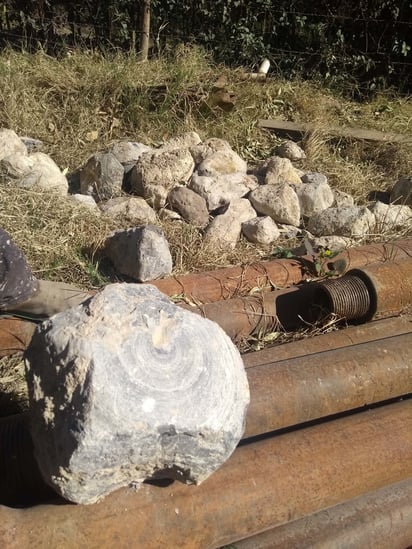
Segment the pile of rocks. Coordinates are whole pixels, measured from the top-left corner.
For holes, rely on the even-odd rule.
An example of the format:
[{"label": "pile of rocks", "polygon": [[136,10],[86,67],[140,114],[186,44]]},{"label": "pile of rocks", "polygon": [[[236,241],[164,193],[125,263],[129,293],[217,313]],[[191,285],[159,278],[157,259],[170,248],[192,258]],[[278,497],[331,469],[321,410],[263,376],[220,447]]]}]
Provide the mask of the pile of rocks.
[{"label": "pile of rocks", "polygon": [[[294,142],[286,141],[275,150],[275,154],[257,167],[249,167],[224,139],[211,138],[203,141],[196,132],[190,132],[166,142],[156,149],[141,143],[125,141],[116,142],[107,151],[93,154],[77,172],[79,193],[72,192],[71,198],[107,216],[126,219],[132,227],[126,231],[118,231],[107,239],[105,250],[119,272],[139,281],[144,281],[170,274],[172,262],[167,242],[161,230],[155,225],[158,218],[190,223],[203,232],[204,241],[221,248],[234,248],[242,235],[251,242],[266,246],[274,244],[281,238],[295,237],[303,231],[313,246],[340,249],[371,234],[392,234],[412,227],[412,177],[405,177],[396,182],[385,201],[373,200],[367,206],[355,204],[352,196],[330,187],[326,175],[302,170],[293,165],[305,159],[305,152]],[[69,183],[50,157],[36,150],[38,143],[19,137],[10,130],[0,130],[0,178],[24,187],[47,188],[68,195]],[[143,258],[149,256],[152,260],[144,265]]]}]

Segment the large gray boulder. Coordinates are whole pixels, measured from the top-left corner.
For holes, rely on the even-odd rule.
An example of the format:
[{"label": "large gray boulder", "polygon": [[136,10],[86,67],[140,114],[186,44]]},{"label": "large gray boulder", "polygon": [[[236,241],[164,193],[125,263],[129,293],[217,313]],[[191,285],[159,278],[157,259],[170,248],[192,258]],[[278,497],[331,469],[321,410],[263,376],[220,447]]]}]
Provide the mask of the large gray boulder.
[{"label": "large gray boulder", "polygon": [[45,481],[66,499],[81,504],[91,504],[118,488],[150,478],[173,478],[189,483],[200,483],[222,465],[232,453],[242,436],[249,395],[247,379],[240,354],[229,338],[217,324],[178,307],[152,285],[112,284],[83,304],[56,315],[39,326],[26,353],[26,368],[30,401],[31,429],[38,464]]},{"label": "large gray boulder", "polygon": [[148,146],[139,142],[121,141],[117,141],[109,148],[109,152],[115,156],[117,160],[121,163],[124,169],[125,174],[129,172],[139,159],[142,154],[151,150]]},{"label": "large gray boulder", "polygon": [[116,231],[106,239],[104,248],[107,256],[112,262],[116,270],[120,273],[140,282],[144,282],[157,279],[171,274],[173,264],[168,242],[167,241],[162,230],[158,227],[149,225],[123,230]]}]

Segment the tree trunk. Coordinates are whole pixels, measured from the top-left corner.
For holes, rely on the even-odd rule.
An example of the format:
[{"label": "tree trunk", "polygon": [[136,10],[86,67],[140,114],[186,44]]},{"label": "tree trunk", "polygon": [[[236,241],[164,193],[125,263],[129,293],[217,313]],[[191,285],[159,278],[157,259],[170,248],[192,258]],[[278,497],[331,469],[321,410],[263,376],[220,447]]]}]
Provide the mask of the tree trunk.
[{"label": "tree trunk", "polygon": [[148,58],[149,43],[150,27],[150,0],[144,0],[142,7],[142,21],[141,25],[140,48],[140,59],[145,62]]}]

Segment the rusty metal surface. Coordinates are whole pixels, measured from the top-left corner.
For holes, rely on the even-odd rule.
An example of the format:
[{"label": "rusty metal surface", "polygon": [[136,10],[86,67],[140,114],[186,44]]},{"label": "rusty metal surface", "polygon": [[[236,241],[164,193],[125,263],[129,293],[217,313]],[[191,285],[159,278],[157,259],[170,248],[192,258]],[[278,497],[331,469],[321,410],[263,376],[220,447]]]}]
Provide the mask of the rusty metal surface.
[{"label": "rusty metal surface", "polygon": [[23,351],[28,345],[32,337],[34,331],[36,327],[35,323],[23,320],[10,318],[0,318],[0,357],[12,355],[20,351]]},{"label": "rusty metal surface", "polygon": [[[296,284],[307,278],[314,278],[315,271],[313,257],[305,256],[300,259],[280,259],[262,262],[247,266],[234,267],[170,278],[149,282],[169,296],[182,295],[198,304],[215,302],[223,299],[227,299],[250,292],[253,288],[268,289],[274,287],[281,288]],[[325,259],[321,269],[326,272],[333,269],[333,265],[345,266],[343,271],[366,266],[372,263],[380,261],[393,261],[412,257],[412,239],[402,239],[395,242],[382,244],[380,243],[350,248],[339,254],[332,261]]]},{"label": "rusty metal surface", "polygon": [[132,489],[123,489],[112,494],[100,503],[90,506],[51,504],[25,509],[0,508],[0,538],[5,549],[28,547],[91,548],[119,548],[142,547],[146,549],[173,548],[208,548],[221,546],[302,517],[412,476],[412,401],[409,400],[264,440],[238,448],[227,462],[206,481],[199,486],[186,486],[176,483],[166,487],[144,485],[137,492]]},{"label": "rusty metal surface", "polygon": [[296,548],[325,549],[335,548],[356,549],[405,549],[412,545],[412,479],[408,479],[338,505],[262,533],[234,544],[233,549],[292,549]]},{"label": "rusty metal surface", "polygon": [[362,322],[398,314],[411,305],[412,301],[412,259],[405,259],[397,261],[380,262],[358,269],[352,269],[344,276],[340,278],[327,280],[318,284],[314,294],[314,306],[320,307],[327,315],[334,313],[349,320],[353,319]]},{"label": "rusty metal surface", "polygon": [[412,392],[412,332],[403,335],[326,351],[288,360],[251,367],[247,369],[251,398],[246,420],[246,427],[244,437],[253,436],[356,408],[368,404],[386,400]]},{"label": "rusty metal surface", "polygon": [[350,326],[324,334],[313,336],[283,344],[265,348],[259,351],[246,353],[242,357],[246,368],[263,364],[273,363],[283,360],[290,359],[330,350],[373,341],[392,336],[405,334],[412,332],[412,316],[408,314],[398,317],[392,317],[371,322],[366,324]]}]

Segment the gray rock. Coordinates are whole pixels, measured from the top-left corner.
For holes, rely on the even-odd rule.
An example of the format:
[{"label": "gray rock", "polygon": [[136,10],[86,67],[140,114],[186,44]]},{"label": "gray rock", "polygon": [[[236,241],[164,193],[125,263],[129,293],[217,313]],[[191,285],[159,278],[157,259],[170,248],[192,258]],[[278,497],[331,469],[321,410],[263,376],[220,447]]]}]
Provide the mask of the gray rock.
[{"label": "gray rock", "polygon": [[52,159],[47,155],[41,152],[36,152],[27,157],[25,154],[17,153],[12,154],[0,160],[0,176],[1,180],[11,182],[19,187],[26,188],[32,188],[43,191],[56,193],[65,196],[68,191],[68,184],[67,179]]},{"label": "gray rock", "polygon": [[247,170],[247,163],[234,151],[230,149],[218,151],[208,156],[198,165],[197,170],[198,174],[202,176],[216,176],[237,173],[241,173],[246,174]]},{"label": "gray rock", "polygon": [[178,149],[170,151],[165,151],[157,150],[143,154],[131,171],[130,181],[133,192],[145,198],[151,205],[157,209],[165,206],[168,193],[173,187],[186,184],[192,175],[194,168],[194,161],[188,149]]},{"label": "gray rock", "polygon": [[[302,216],[309,217],[328,208],[333,204],[335,197],[326,179],[319,178],[317,179],[313,178],[312,182],[304,182],[293,187],[299,199]],[[302,176],[302,181],[305,179]]]},{"label": "gray rock", "polygon": [[253,208],[248,200],[240,198],[231,202],[224,214],[219,215],[214,218],[207,228],[205,234],[205,242],[214,244],[221,249],[229,248],[234,249],[241,235],[242,223],[256,217],[256,212]]},{"label": "gray rock", "polygon": [[122,165],[112,153],[97,153],[90,157],[80,171],[80,190],[82,194],[93,196],[97,203],[114,197],[121,196],[124,173],[124,169]]},{"label": "gray rock", "polygon": [[201,196],[190,189],[183,187],[176,187],[170,191],[168,195],[168,201],[171,207],[179,213],[185,221],[197,227],[203,228],[207,226],[209,222],[209,214],[205,199]]},{"label": "gray rock", "polygon": [[120,218],[129,222],[134,225],[151,224],[156,223],[156,213],[144,199],[140,197],[117,197],[98,204],[102,212],[107,216],[114,219]]},{"label": "gray rock", "polygon": [[328,182],[327,178],[324,174],[316,172],[305,172],[301,177],[301,181],[306,184],[317,185],[323,185],[328,184]]},{"label": "gray rock", "polygon": [[213,176],[202,176],[195,172],[192,177],[188,187],[204,198],[206,202],[208,210],[212,211],[232,201],[243,197],[252,190],[257,188],[259,185],[255,177],[238,172],[229,174]]},{"label": "gray rock", "polygon": [[277,147],[275,151],[277,156],[288,159],[293,162],[294,161],[298,161],[306,158],[306,155],[302,148],[293,141],[289,140],[286,140]]},{"label": "gray rock", "polygon": [[403,177],[397,181],[392,189],[390,196],[390,202],[399,205],[407,205],[412,207],[412,177]]},{"label": "gray rock", "polygon": [[412,208],[405,205],[389,204],[385,204],[379,201],[378,201],[368,207],[375,216],[376,222],[375,232],[379,234],[386,233],[392,234],[397,231],[412,228]]},{"label": "gray rock", "polygon": [[329,208],[312,216],[308,221],[307,229],[316,236],[327,236],[331,235],[357,238],[361,238],[374,231],[375,225],[375,217],[367,207],[361,206],[355,206],[353,207]]},{"label": "gray rock", "polygon": [[150,147],[138,142],[122,141],[118,141],[111,146],[108,152],[114,155],[118,161],[122,164],[125,174],[129,172],[139,159],[142,154],[151,150]]},{"label": "gray rock", "polygon": [[235,449],[243,433],[246,410],[249,402],[248,383],[240,354],[229,338],[217,324],[178,307],[152,285],[114,284],[106,287],[93,298],[81,305],[54,316],[39,326],[26,353],[26,369],[30,399],[31,430],[38,464],[45,481],[66,499],[80,504],[92,504],[118,488],[150,478],[173,478],[188,483],[201,483],[224,463]]},{"label": "gray rock", "polygon": [[116,231],[108,237],[105,243],[105,252],[112,262],[118,272],[140,282],[144,282],[156,279],[165,276],[170,275],[173,267],[172,259],[168,243],[161,229],[154,226],[149,225],[125,230]]},{"label": "gray rock", "polygon": [[299,172],[294,167],[289,159],[275,156],[269,158],[266,164],[266,170],[265,183],[268,185],[274,185],[288,183],[301,184],[301,177]]},{"label": "gray rock", "polygon": [[263,245],[269,245],[275,241],[280,237],[280,232],[277,226],[271,217],[268,216],[264,217],[257,217],[243,223],[242,226],[242,234],[251,242]]},{"label": "gray rock", "polygon": [[270,216],[276,222],[297,226],[299,226],[301,213],[298,196],[292,187],[286,183],[281,184],[261,186],[251,192],[249,198],[256,211],[260,214]]},{"label": "gray rock", "polygon": [[0,128],[0,160],[8,156],[15,154],[23,155],[27,155],[27,149],[23,142],[13,130],[8,129],[4,128]]},{"label": "gray rock", "polygon": [[353,243],[351,239],[347,237],[337,236],[333,236],[315,237],[309,239],[311,244],[315,250],[323,249],[327,249],[333,252],[339,252],[346,249],[352,245]]}]

